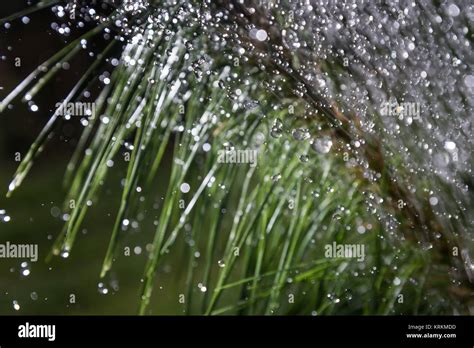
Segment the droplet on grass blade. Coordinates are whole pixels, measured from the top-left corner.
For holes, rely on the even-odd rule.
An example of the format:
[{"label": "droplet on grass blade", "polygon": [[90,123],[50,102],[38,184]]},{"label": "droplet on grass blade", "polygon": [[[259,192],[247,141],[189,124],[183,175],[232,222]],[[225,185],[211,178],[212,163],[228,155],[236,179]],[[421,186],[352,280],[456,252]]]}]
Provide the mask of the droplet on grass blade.
[{"label": "droplet on grass blade", "polygon": [[271,180],[274,182],[278,182],[281,178],[282,177],[281,174],[277,174],[273,176],[272,175]]},{"label": "droplet on grass blade", "polygon": [[309,130],[302,128],[297,128],[292,131],[292,135],[294,139],[300,141],[308,139],[310,136]]},{"label": "droplet on grass blade", "polygon": [[332,140],[328,137],[322,137],[324,138],[313,139],[312,143],[311,141],[311,146],[313,150],[321,154],[328,154],[331,149],[333,144]]},{"label": "droplet on grass blade", "polygon": [[299,158],[302,163],[307,163],[309,160],[309,156],[305,155],[301,155]]}]

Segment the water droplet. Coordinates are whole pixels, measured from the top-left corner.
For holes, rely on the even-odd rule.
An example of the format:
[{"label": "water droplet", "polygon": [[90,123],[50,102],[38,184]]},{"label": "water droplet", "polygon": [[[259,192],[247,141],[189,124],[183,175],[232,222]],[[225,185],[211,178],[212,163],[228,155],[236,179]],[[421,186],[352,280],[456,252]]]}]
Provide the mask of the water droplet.
[{"label": "water droplet", "polygon": [[474,88],[474,75],[466,75],[464,78],[464,84],[469,88]]},{"label": "water droplet", "polygon": [[20,310],[20,306],[19,304],[15,299],[13,302],[13,307],[16,311]]},{"label": "water droplet", "polygon": [[301,162],[306,163],[309,161],[309,156],[305,155],[301,155],[299,158]]},{"label": "water droplet", "polygon": [[220,260],[218,261],[218,265],[220,268],[224,268],[225,267],[225,263],[224,260]]},{"label": "water droplet", "polygon": [[182,193],[188,193],[190,190],[190,185],[187,183],[183,183],[182,185],[181,183],[180,189]]},{"label": "water droplet", "polygon": [[275,138],[280,138],[283,134],[283,124],[281,120],[279,119],[275,119],[274,123],[271,129],[270,135]]},{"label": "water droplet", "polygon": [[330,299],[333,303],[337,303],[336,304],[340,302],[340,299],[336,296],[337,295],[333,293],[329,293],[327,296],[329,300]]},{"label": "water droplet", "polygon": [[428,242],[423,242],[421,245],[422,250],[429,250],[433,248],[433,244]]},{"label": "water droplet", "polygon": [[445,149],[451,152],[455,150],[456,148],[456,144],[452,141],[445,141],[444,145]]},{"label": "water droplet", "polygon": [[30,298],[35,301],[38,299],[38,294],[36,292],[32,292],[30,295]]},{"label": "water droplet", "polygon": [[438,204],[438,198],[434,196],[433,196],[429,198],[429,201],[430,205],[435,206]]},{"label": "water droplet", "polygon": [[259,41],[265,41],[268,37],[268,35],[266,31],[262,29],[260,29],[255,32],[255,38]]},{"label": "water droplet", "polygon": [[208,143],[204,143],[206,144],[203,144],[202,148],[204,152],[209,152],[211,149],[211,145]]},{"label": "water droplet", "polygon": [[448,11],[447,11],[449,16],[454,17],[458,16],[460,14],[460,10],[458,6],[455,4],[450,4],[448,7]]},{"label": "water droplet", "polygon": [[234,151],[235,149],[235,147],[233,143],[229,141],[230,142],[225,142],[223,145],[226,151]]},{"label": "water droplet", "polygon": [[311,145],[312,149],[321,154],[325,154],[329,152],[331,149],[333,144],[332,140],[328,137],[323,137],[325,138],[314,139],[311,143]]},{"label": "water droplet", "polygon": [[207,287],[205,286],[201,283],[199,283],[198,285],[198,289],[199,288],[201,292],[205,293],[207,291]]},{"label": "water droplet", "polygon": [[98,285],[98,289],[99,293],[100,293],[104,295],[108,294],[109,290],[105,287],[104,283],[100,282]]},{"label": "water droplet", "polygon": [[282,130],[274,127],[271,130],[270,135],[274,138],[280,138],[282,135],[283,134]]},{"label": "water droplet", "polygon": [[277,175],[273,175],[271,178],[272,181],[275,182],[279,181],[281,178],[282,177],[281,174],[275,174]]},{"label": "water droplet", "polygon": [[395,277],[393,281],[393,284],[397,286],[401,284],[401,282],[400,278],[396,277]]},{"label": "water droplet", "polygon": [[294,139],[299,141],[308,139],[310,136],[310,134],[308,130],[303,128],[297,128],[292,131],[292,135]]}]

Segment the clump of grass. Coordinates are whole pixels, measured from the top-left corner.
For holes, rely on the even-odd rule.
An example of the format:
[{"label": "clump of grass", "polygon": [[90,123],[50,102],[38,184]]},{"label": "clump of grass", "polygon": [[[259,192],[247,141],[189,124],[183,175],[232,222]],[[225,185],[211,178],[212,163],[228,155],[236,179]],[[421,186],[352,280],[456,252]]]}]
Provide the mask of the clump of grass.
[{"label": "clump of grass", "polygon": [[[106,27],[112,27],[123,41],[121,62],[98,97],[96,113],[89,118],[67,169],[64,185],[68,190],[64,208],[70,216],[54,244],[50,256],[71,253],[80,228],[110,169],[108,163],[127,157],[120,204],[100,274],[107,277],[119,252],[125,221],[138,213],[140,195],[156,196],[155,179],[169,172],[167,190],[164,194],[143,277],[143,285],[139,300],[139,314],[149,313],[158,270],[167,254],[183,252],[183,267],[186,271],[184,308],[186,314],[364,314],[451,313],[453,307],[466,314],[468,307],[454,296],[447,297],[449,285],[448,269],[452,263],[462,268],[464,260],[448,256],[439,261],[439,255],[454,246],[462,248],[462,235],[456,233],[457,226],[448,226],[434,214],[425,197],[419,197],[404,185],[405,163],[397,158],[388,158],[381,136],[369,128],[365,119],[341,101],[319,92],[305,76],[307,66],[314,64],[321,73],[329,74],[344,68],[339,62],[321,62],[298,51],[292,52],[285,40],[283,19],[273,15],[276,11],[272,1],[266,8],[253,3],[244,6],[237,1],[197,4],[191,1],[183,4],[156,2],[140,2],[129,8],[126,1],[106,15],[96,17],[97,27],[73,41],[25,79],[0,105],[0,111],[24,91],[30,100],[58,73],[57,64],[68,61],[80,48],[81,40],[91,40]],[[21,164],[10,187],[9,195],[20,185],[61,119],[56,110]],[[122,41],[112,39],[62,103],[67,103],[79,96],[109,54]],[[325,257],[325,246],[334,242],[367,246],[367,255],[363,262],[350,259]],[[259,150],[257,167],[218,162],[219,151],[245,148]],[[423,246],[434,242],[430,233],[439,233],[443,236],[433,252]],[[26,11],[38,10],[57,3],[44,1]],[[265,32],[269,40],[261,40],[252,33],[256,28]],[[330,142],[329,151],[318,149],[318,141]],[[466,274],[461,271],[460,286],[467,287]],[[181,189],[183,183],[193,189],[189,194]],[[164,163],[167,153],[171,154],[171,163]],[[291,5],[280,1],[281,10]],[[443,286],[432,284],[441,277]],[[113,27],[119,20],[124,23],[121,27]]]}]

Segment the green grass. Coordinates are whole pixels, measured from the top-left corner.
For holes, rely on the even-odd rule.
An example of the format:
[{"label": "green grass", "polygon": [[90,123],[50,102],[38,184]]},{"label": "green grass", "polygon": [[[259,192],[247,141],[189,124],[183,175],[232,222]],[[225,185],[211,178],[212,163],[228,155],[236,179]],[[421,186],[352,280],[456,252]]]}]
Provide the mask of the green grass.
[{"label": "green grass", "polygon": [[[133,228],[124,225],[124,219],[136,223],[149,243],[141,277],[132,277],[140,289],[136,294],[128,288],[121,295],[128,303],[119,309],[129,313],[131,302],[140,314],[328,315],[335,314],[451,314],[455,310],[466,314],[469,308],[450,292],[449,268],[450,258],[442,259],[439,249],[420,248],[423,233],[440,227],[430,209],[424,215],[425,201],[411,194],[396,177],[405,171],[400,158],[384,159],[378,136],[363,131],[356,116],[341,112],[337,104],[327,102],[307,85],[301,98],[291,92],[305,80],[294,67],[301,64],[297,55],[287,64],[281,64],[271,58],[252,56],[246,64],[231,65],[226,56],[235,54],[234,46],[212,47],[212,35],[229,28],[220,24],[208,35],[194,35],[203,27],[193,12],[182,11],[176,4],[163,28],[139,26],[148,42],[129,43],[123,47],[122,62],[113,72],[110,85],[104,87],[97,100],[97,112],[90,118],[64,176],[65,202],[63,208],[70,216],[53,244],[48,262],[65,253],[77,260],[90,256],[81,254],[82,229],[90,224],[95,237],[87,240],[93,262],[79,272],[69,269],[74,282],[88,282],[98,274],[106,284],[115,277],[130,281],[130,272],[120,276],[128,262],[123,249],[134,235]],[[58,71],[55,64],[69,60],[78,48],[80,37],[44,64],[49,72],[38,69],[23,82],[0,104],[0,111],[29,86],[30,96],[36,95]],[[56,110],[17,171],[9,190],[9,197],[24,180],[56,126],[62,121]],[[66,98],[64,103],[77,99],[118,42],[111,40]],[[366,260],[325,258],[325,244],[363,244],[366,249]],[[225,148],[258,149],[258,165],[218,163],[219,151]],[[330,138],[334,144],[329,153],[317,153],[311,145],[320,138]],[[82,37],[91,40],[110,22],[122,15],[117,9],[103,23]],[[98,202],[109,212],[100,227],[94,224],[102,219],[90,211]],[[292,131],[306,127],[312,139],[298,139]],[[364,153],[352,146],[357,139],[364,140]],[[446,233],[446,243],[458,242],[456,234]],[[185,182],[192,190],[185,194],[179,189]],[[313,110],[312,117],[298,117],[308,109]],[[240,23],[236,31],[240,39],[245,39]],[[409,205],[405,208],[396,207],[400,198]],[[368,174],[380,174],[379,179],[369,180]],[[203,144],[209,144],[209,151],[203,151]],[[273,25],[263,20],[262,27]],[[84,288],[96,287],[95,281]],[[107,164],[114,160],[113,169]]]}]

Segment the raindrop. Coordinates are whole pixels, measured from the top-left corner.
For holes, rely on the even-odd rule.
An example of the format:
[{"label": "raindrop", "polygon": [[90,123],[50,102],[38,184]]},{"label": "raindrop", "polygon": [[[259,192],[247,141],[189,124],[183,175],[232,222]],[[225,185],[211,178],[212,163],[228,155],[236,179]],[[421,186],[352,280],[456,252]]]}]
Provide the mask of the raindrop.
[{"label": "raindrop", "polygon": [[458,6],[455,4],[450,4],[448,7],[448,12],[449,16],[454,17],[458,16],[460,14],[460,10]]},{"label": "raindrop", "polygon": [[274,127],[271,130],[271,131],[270,135],[274,138],[279,138],[281,137],[283,133],[282,130]]},{"label": "raindrop", "polygon": [[444,145],[445,149],[451,152],[455,150],[456,148],[456,144],[452,141],[445,141]]},{"label": "raindrop", "polygon": [[303,128],[297,128],[292,131],[292,135],[294,139],[299,141],[308,139],[310,136],[310,134],[308,130]]},{"label": "raindrop", "polygon": [[223,260],[219,260],[218,262],[218,266],[221,268],[224,268],[225,266],[225,262]]},{"label": "raindrop", "polygon": [[306,163],[309,161],[309,156],[303,154],[303,156],[302,154],[299,158],[301,162]]},{"label": "raindrop", "polygon": [[270,135],[275,138],[280,138],[283,134],[283,124],[280,119],[276,119],[271,129]]},{"label": "raindrop", "polygon": [[268,35],[266,31],[262,29],[258,29],[255,35],[257,40],[260,41],[265,41],[268,37]]},{"label": "raindrop", "polygon": [[211,145],[208,143],[204,143],[202,147],[204,152],[209,152],[211,149]]},{"label": "raindrop", "polygon": [[464,78],[464,84],[469,88],[474,88],[474,75],[466,75]]},{"label": "raindrop", "polygon": [[188,193],[190,190],[190,185],[187,183],[183,183],[182,185],[181,183],[180,190],[183,193]]},{"label": "raindrop", "polygon": [[433,248],[433,244],[428,242],[423,242],[421,245],[422,250],[429,250]]},{"label": "raindrop", "polygon": [[275,174],[277,175],[273,175],[271,178],[272,181],[275,182],[279,181],[281,178],[282,177],[281,174]]},{"label": "raindrop", "polygon": [[331,149],[333,144],[332,140],[328,137],[323,137],[325,138],[314,139],[311,144],[312,149],[317,152],[321,154],[325,154],[329,152]]},{"label": "raindrop", "polygon": [[20,310],[20,306],[19,304],[15,299],[13,302],[13,307],[16,311]]},{"label": "raindrop", "polygon": [[100,293],[104,295],[108,294],[109,290],[105,287],[104,283],[100,282],[98,285],[98,289],[99,293]]}]

